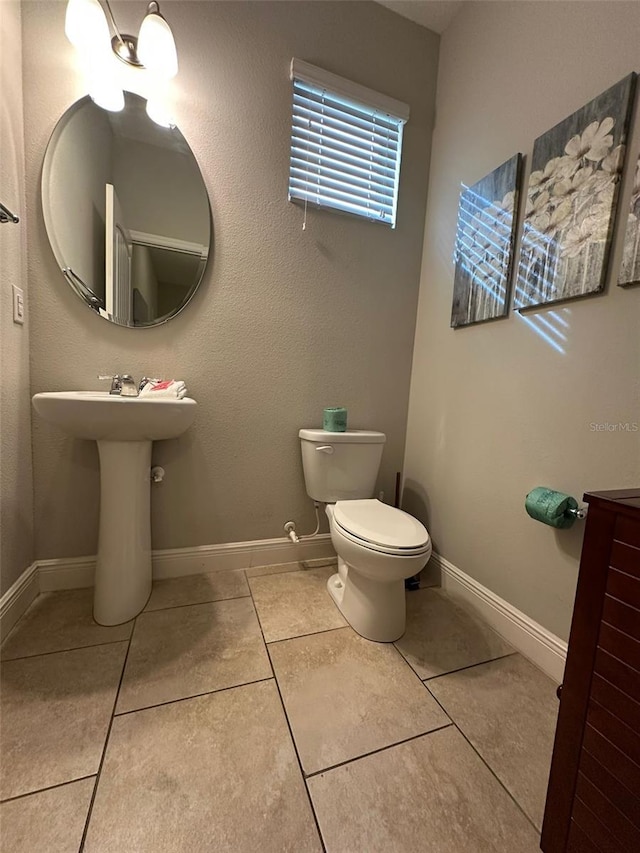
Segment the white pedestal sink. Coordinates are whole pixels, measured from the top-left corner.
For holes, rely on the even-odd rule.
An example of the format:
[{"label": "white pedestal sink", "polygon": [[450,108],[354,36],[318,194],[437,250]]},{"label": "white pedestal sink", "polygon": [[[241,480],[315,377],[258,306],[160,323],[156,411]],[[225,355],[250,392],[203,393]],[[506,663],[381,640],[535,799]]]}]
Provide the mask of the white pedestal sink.
[{"label": "white pedestal sink", "polygon": [[117,396],[104,392],[72,392],[37,393],[32,400],[36,413],[76,438],[96,440],[98,444],[101,476],[99,537],[94,596],[94,619],[102,625],[116,625],[130,620],[144,608],[151,591],[150,469],[152,441],[177,437],[192,425],[197,407],[195,399],[183,399]]}]

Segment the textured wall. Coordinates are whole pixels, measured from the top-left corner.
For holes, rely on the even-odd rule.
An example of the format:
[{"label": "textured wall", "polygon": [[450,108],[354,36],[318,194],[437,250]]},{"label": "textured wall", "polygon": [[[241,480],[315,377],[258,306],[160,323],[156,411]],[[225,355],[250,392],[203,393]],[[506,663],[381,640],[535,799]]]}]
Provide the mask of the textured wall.
[{"label": "textured wall", "polygon": [[[113,176],[128,228],[194,243],[207,244],[209,237],[209,209],[197,166],[188,154],[178,154],[175,150],[169,151],[156,145],[118,137],[114,152],[114,171]],[[165,176],[161,193],[157,193],[159,175]],[[157,203],[150,204],[148,198],[157,199]]]},{"label": "textured wall", "polygon": [[[567,302],[560,312],[567,324],[564,356],[552,348],[518,314],[490,324],[453,330],[449,328],[453,280],[452,257],[460,182],[473,183],[516,152],[530,153],[536,137],[639,66],[640,4],[620,2],[486,3],[467,3],[442,38],[437,97],[437,125],[434,135],[405,465],[405,505],[427,521],[437,550],[454,564],[560,636],[567,637],[573,602],[583,526],[558,532],[529,520],[523,509],[524,495],[535,485],[548,485],[580,497],[585,490],[637,486],[640,481],[640,433],[592,431],[591,423],[640,422],[637,385],[640,372],[640,290],[610,286],[604,295]],[[527,317],[546,316],[548,308]]]},{"label": "textured wall", "polygon": [[20,3],[4,0],[0,5],[0,166],[0,200],[21,218],[21,223],[0,225],[0,268],[2,275],[0,294],[0,442],[2,446],[0,457],[0,595],[4,592],[30,564],[33,558],[33,488],[31,466],[30,400],[29,393],[29,317],[24,327],[12,323],[12,285],[21,286],[26,291],[26,225],[24,187],[24,165]]},{"label": "textured wall", "polygon": [[[153,545],[162,548],[280,536],[284,520],[295,517],[302,529],[312,527],[312,509],[304,491],[297,429],[320,424],[323,405],[348,406],[351,426],[383,429],[389,435],[379,484],[390,497],[403,457],[436,80],[438,37],[376,4],[364,2],[270,3],[162,3],[162,10],[175,32],[181,66],[176,83],[178,123],[201,165],[213,207],[215,249],[204,283],[188,309],[164,327],[137,331],[114,327],[91,313],[70,291],[56,267],[43,227],[39,198],[40,167],[49,135],[62,112],[84,92],[75,54],[64,35],[64,3],[27,3],[24,8],[25,102],[28,207],[31,212],[29,275],[33,294],[32,391],[97,387],[95,374],[119,371],[184,377],[199,403],[197,422],[181,439],[156,445],[153,461],[167,468],[166,482],[153,490]],[[302,210],[286,201],[291,90],[287,70],[294,55],[409,103],[412,113],[405,135],[397,230],[325,212],[310,213],[307,232],[301,232]],[[38,557],[71,556],[95,552],[98,508],[98,459],[94,445],[69,439],[36,418],[33,424]],[[144,12],[144,2],[113,4],[122,29],[135,32]]]}]

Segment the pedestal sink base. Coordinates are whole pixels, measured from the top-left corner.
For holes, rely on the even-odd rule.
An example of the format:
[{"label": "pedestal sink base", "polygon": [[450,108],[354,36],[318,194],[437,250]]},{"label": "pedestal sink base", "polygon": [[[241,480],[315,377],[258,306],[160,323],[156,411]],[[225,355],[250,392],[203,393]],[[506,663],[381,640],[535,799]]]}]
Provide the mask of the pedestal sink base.
[{"label": "pedestal sink base", "polygon": [[95,579],[94,602],[94,618],[99,624],[110,626],[127,622],[141,612],[150,596],[152,581],[150,518],[150,491],[151,441],[124,441],[98,440],[101,475],[101,497],[98,552]]},{"label": "pedestal sink base", "polygon": [[197,407],[196,401],[189,398],[154,398],[151,394],[134,397],[124,397],[104,392],[63,391],[38,393],[33,396],[33,407],[43,418],[76,438],[94,440],[98,443],[101,473],[101,499],[98,548],[94,597],[94,617],[101,625],[115,625],[129,621],[143,610],[151,592],[150,475],[152,441],[177,438],[193,423]]}]

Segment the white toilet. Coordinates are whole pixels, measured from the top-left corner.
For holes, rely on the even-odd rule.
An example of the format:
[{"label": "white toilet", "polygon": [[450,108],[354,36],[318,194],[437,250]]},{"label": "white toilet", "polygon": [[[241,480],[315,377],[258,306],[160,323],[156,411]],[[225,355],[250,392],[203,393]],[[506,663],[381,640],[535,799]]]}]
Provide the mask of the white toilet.
[{"label": "white toilet", "polygon": [[381,432],[356,430],[341,432],[328,432],[321,429],[301,429],[299,433],[306,489],[312,499],[326,504],[333,546],[338,556],[338,572],[329,579],[327,586],[330,594],[347,621],[362,637],[379,642],[392,642],[404,634],[406,619],[404,579],[417,574],[428,562],[432,549],[428,531],[419,521],[403,511],[372,498],[386,437]]}]

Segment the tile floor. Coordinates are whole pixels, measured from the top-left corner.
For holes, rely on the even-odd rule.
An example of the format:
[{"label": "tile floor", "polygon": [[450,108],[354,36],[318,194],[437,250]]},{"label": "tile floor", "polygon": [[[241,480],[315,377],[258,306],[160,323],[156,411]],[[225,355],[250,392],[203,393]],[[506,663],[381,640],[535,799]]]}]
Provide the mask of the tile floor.
[{"label": "tile floor", "polygon": [[350,629],[325,591],[325,582],[336,567],[291,565],[206,574],[157,582],[145,611],[132,623],[114,628],[99,627],[91,620],[91,590],[41,594],[11,633],[2,648],[0,811],[1,853],[206,853],[313,853],[532,853],[537,850],[557,708],[555,685],[488,628],[433,587],[409,593],[407,634],[394,645],[372,644]]}]

